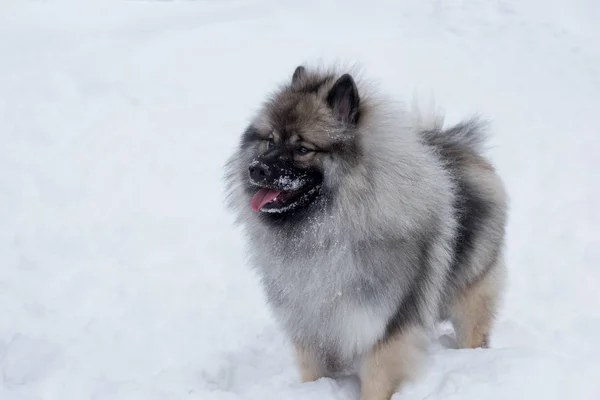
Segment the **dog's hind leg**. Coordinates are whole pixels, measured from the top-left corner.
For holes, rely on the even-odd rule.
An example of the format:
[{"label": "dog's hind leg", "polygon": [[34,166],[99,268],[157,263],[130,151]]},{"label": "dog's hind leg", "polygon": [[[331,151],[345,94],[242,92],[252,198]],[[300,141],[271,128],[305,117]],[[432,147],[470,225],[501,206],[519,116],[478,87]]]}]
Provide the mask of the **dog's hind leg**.
[{"label": "dog's hind leg", "polygon": [[360,373],[361,385],[361,400],[389,400],[394,393],[402,383],[414,377],[418,370],[421,356],[425,353],[427,344],[426,337],[423,328],[416,327],[407,327],[395,335],[376,345],[366,357],[362,364]]},{"label": "dog's hind leg", "polygon": [[456,295],[451,310],[451,320],[455,330],[458,348],[468,348],[489,347],[489,337],[499,304],[505,280],[505,266],[500,258],[484,275]]}]

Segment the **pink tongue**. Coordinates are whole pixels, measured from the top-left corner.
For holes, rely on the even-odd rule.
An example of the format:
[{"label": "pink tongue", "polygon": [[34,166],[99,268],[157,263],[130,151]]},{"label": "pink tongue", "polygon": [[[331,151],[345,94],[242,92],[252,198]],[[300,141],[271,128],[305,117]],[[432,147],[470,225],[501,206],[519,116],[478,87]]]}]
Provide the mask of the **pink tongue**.
[{"label": "pink tongue", "polygon": [[261,188],[253,197],[251,201],[251,206],[253,210],[257,212],[266,204],[274,200],[282,191],[278,191],[265,188]]}]

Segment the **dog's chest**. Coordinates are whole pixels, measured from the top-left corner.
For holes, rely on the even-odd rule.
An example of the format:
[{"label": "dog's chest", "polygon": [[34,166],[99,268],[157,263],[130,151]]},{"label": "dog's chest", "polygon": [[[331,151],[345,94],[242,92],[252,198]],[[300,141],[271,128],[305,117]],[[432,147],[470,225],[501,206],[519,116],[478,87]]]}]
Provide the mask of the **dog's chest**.
[{"label": "dog's chest", "polygon": [[347,362],[369,350],[384,334],[387,322],[394,308],[390,305],[375,301],[371,297],[372,289],[364,286],[364,278],[358,273],[361,269],[351,267],[352,260],[343,256],[335,258],[330,254],[321,260],[315,257],[316,262],[304,262],[298,261],[284,265],[271,265],[268,272],[264,273],[264,281],[269,299],[277,317],[292,338],[307,345],[321,349],[325,352],[333,352]]}]

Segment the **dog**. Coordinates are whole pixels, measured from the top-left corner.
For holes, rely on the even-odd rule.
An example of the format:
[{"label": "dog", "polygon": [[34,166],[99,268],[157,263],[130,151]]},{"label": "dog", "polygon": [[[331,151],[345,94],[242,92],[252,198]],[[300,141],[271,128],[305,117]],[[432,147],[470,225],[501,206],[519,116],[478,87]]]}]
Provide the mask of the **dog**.
[{"label": "dog", "polygon": [[225,164],[228,205],[247,238],[250,263],[258,272],[272,312],[294,347],[302,382],[354,373],[361,379],[361,400],[388,400],[403,383],[416,377],[421,360],[427,353],[427,339],[439,321],[451,320],[459,348],[487,347],[492,327],[505,288],[506,270],[503,258],[508,199],[502,180],[483,153],[486,140],[486,123],[475,117],[445,129],[439,117],[429,122],[370,87],[369,83],[346,71],[298,66],[291,77],[264,102],[242,135],[238,146]]}]

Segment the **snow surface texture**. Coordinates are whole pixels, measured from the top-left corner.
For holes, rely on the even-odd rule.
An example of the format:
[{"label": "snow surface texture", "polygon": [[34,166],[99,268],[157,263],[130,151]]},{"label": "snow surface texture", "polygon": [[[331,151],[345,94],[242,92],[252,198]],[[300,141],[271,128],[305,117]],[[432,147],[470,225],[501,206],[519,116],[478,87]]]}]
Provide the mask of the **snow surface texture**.
[{"label": "snow surface texture", "polygon": [[357,379],[323,380],[300,385],[290,349],[268,311],[256,276],[246,265],[242,238],[223,206],[222,166],[252,113],[274,85],[289,77],[296,65],[307,60],[356,62],[387,91],[410,103],[414,93],[444,108],[449,124],[478,111],[492,119],[493,146],[489,153],[506,182],[512,200],[508,240],[509,289],[489,350],[452,350],[434,344],[432,357],[420,379],[397,393],[393,399],[600,399],[600,24],[600,3],[596,0],[522,0],[294,1],[256,0],[146,2],[5,0],[0,6],[0,400],[358,399]]}]

